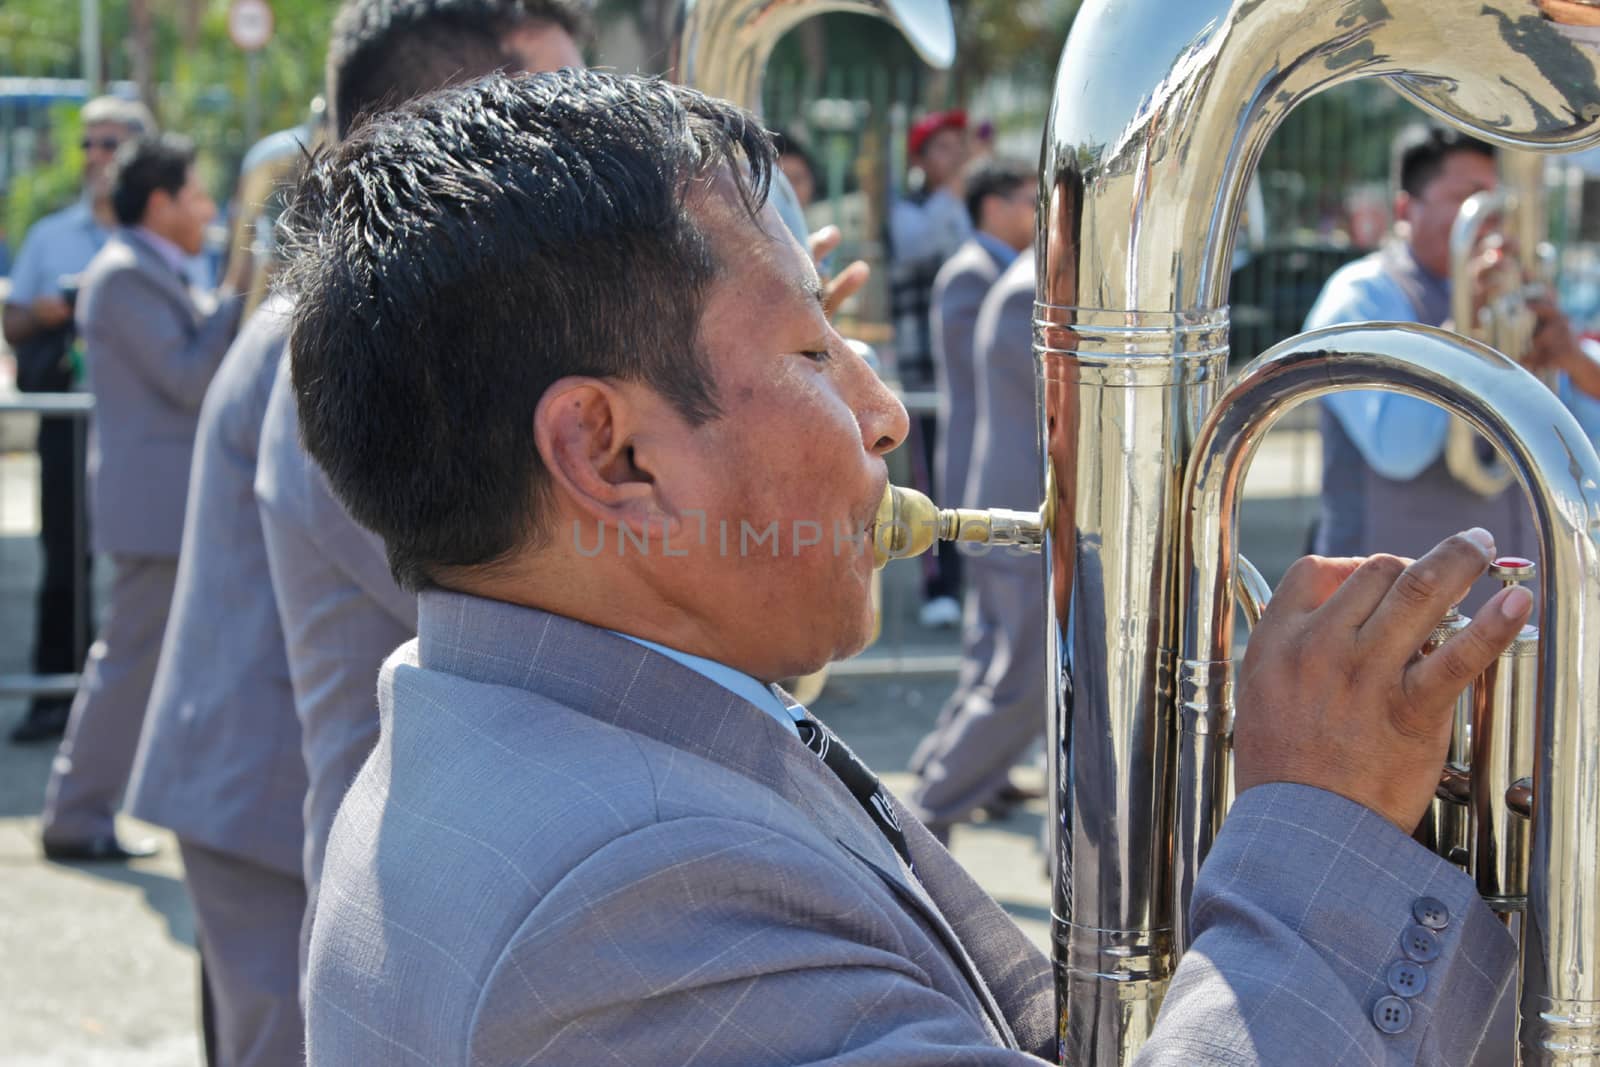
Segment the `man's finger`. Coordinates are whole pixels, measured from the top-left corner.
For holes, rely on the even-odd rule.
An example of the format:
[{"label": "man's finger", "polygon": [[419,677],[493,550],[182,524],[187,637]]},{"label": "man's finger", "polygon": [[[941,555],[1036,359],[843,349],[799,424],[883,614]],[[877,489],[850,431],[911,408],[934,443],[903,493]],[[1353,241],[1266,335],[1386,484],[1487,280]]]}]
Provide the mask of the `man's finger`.
[{"label": "man's finger", "polygon": [[1269,610],[1287,611],[1304,614],[1317,610],[1357,569],[1363,561],[1355,558],[1329,558],[1307,555],[1296,561],[1285,574],[1269,602]]},{"label": "man's finger", "polygon": [[835,315],[841,306],[864,286],[870,275],[870,269],[865,261],[857,261],[852,263],[839,272],[825,287],[823,303],[825,314],[830,318]]},{"label": "man's finger", "polygon": [[1404,558],[1385,554],[1378,554],[1362,560],[1352,561],[1359,564],[1318,610],[1319,616],[1327,618],[1334,624],[1352,629],[1360,628],[1372,615],[1412,561]]},{"label": "man's finger", "polygon": [[808,242],[809,251],[813,261],[818,263],[831,252],[838,247],[842,239],[842,232],[836,225],[828,225],[810,235]]},{"label": "man's finger", "polygon": [[1494,553],[1494,538],[1485,530],[1478,527],[1448,538],[1402,571],[1361,628],[1363,645],[1377,652],[1392,651],[1387,658],[1403,663],[1424,643],[1451,606],[1458,604],[1486,569]]},{"label": "man's finger", "polygon": [[1524,587],[1517,586],[1501,590],[1474,616],[1471,623],[1431,653],[1417,660],[1406,669],[1404,677],[1410,707],[1416,713],[1429,715],[1431,721],[1408,724],[1421,733],[1438,727],[1431,716],[1448,714],[1454,700],[1467,685],[1487,668],[1518,634],[1528,618],[1533,602],[1532,593]]}]

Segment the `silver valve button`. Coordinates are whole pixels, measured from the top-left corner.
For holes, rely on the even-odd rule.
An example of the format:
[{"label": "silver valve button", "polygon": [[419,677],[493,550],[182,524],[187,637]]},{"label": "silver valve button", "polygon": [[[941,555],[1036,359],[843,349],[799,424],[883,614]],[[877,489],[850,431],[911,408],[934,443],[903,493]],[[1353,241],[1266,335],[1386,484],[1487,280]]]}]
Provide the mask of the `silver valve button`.
[{"label": "silver valve button", "polygon": [[1522,557],[1510,556],[1503,556],[1495,559],[1490,565],[1489,576],[1500,580],[1507,586],[1515,585],[1533,580],[1537,574],[1537,564],[1533,561]]}]

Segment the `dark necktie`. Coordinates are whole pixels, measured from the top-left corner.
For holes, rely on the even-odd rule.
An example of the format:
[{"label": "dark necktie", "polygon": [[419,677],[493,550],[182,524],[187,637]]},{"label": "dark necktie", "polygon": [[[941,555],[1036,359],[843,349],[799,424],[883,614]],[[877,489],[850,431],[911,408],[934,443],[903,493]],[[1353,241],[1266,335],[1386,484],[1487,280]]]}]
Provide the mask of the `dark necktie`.
[{"label": "dark necktie", "polygon": [[825,764],[848,789],[909,868],[915,873],[906,840],[890,802],[888,795],[875,775],[848,747],[836,734],[816,720],[806,717],[795,722],[802,740]]}]

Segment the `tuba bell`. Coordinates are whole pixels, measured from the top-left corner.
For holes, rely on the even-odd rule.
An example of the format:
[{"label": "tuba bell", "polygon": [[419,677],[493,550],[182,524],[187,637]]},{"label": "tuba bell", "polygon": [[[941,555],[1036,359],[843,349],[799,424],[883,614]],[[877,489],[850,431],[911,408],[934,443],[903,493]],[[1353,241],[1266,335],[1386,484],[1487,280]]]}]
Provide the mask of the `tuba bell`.
[{"label": "tuba bell", "polygon": [[[1550,153],[1600,141],[1600,4],[1592,0],[1345,0],[1308,6],[1283,0],[1087,0],[1078,13],[1062,55],[1042,151],[1034,333],[1045,502],[1038,519],[1052,668],[1049,753],[1057,786],[1052,810],[1053,930],[1061,1061],[1083,1067],[1129,1064],[1151,1033],[1166,986],[1189,939],[1187,908],[1197,873],[1226,812],[1231,742],[1235,589],[1249,576],[1238,548],[1238,500],[1255,446],[1286,408],[1339,389],[1389,389],[1437,402],[1491,442],[1529,498],[1539,526],[1545,586],[1537,629],[1507,654],[1537,661],[1479,680],[1475,701],[1538,706],[1531,725],[1455,747],[1441,789],[1474,802],[1476,856],[1465,857],[1490,905],[1520,913],[1519,1058],[1523,1064],[1600,1064],[1600,928],[1592,909],[1600,889],[1600,458],[1571,414],[1527,370],[1482,343],[1430,327],[1369,323],[1314,331],[1273,347],[1226,387],[1229,267],[1244,194],[1268,138],[1295,104],[1357,77],[1383,77],[1426,112],[1506,149]],[[1500,560],[1501,572],[1528,577],[1517,561]],[[1484,845],[1495,824],[1508,839]]]},{"label": "tuba bell", "polygon": [[951,66],[956,51],[953,21],[947,0],[682,0],[669,63],[678,82],[712,96],[723,98],[759,114],[762,81],[772,50],[783,35],[806,19],[825,13],[854,13],[881,17],[898,27],[925,63],[940,70]]}]

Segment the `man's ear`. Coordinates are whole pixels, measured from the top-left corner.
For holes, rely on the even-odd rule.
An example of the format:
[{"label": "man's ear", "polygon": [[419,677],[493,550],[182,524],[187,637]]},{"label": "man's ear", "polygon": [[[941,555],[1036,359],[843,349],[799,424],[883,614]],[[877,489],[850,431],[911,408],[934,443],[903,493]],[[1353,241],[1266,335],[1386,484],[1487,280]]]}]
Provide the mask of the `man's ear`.
[{"label": "man's ear", "polygon": [[639,427],[641,413],[631,393],[606,380],[589,377],[570,377],[559,380],[547,389],[534,410],[534,443],[557,491],[585,518],[642,531],[660,517],[653,476],[635,464],[633,438]]},{"label": "man's ear", "polygon": [[174,194],[163,188],[158,188],[151,191],[147,199],[144,214],[140,224],[148,226],[153,225],[160,225],[170,214],[176,202]]},{"label": "man's ear", "polygon": [[1410,223],[1410,210],[1413,204],[1413,199],[1408,192],[1401,190],[1395,194],[1393,205],[1394,219],[1398,222]]}]

